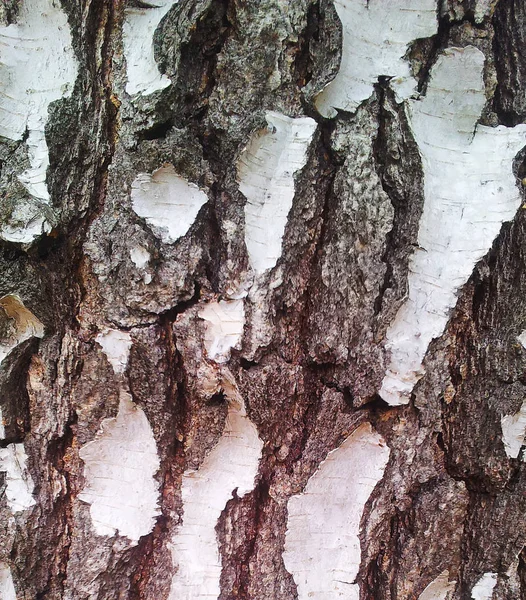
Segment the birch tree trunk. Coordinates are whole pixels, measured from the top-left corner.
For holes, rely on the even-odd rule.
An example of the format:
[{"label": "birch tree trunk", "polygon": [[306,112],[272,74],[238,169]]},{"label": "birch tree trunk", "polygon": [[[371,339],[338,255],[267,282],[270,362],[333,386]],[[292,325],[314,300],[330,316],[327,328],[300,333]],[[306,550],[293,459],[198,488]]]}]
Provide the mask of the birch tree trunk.
[{"label": "birch tree trunk", "polygon": [[0,8],[0,599],[5,600],[234,600],[513,600],[526,597],[526,217],[524,191],[526,171],[526,4],[519,0],[215,0],[4,0]]}]

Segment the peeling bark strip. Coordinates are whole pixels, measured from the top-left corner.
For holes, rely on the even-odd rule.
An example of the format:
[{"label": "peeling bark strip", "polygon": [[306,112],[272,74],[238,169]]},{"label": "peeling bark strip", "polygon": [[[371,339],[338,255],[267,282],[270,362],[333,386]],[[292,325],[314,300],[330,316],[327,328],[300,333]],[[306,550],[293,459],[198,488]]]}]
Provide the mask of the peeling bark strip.
[{"label": "peeling bark strip", "polygon": [[244,304],[243,300],[222,301],[209,303],[198,313],[200,318],[204,319],[207,323],[207,327],[204,340],[208,358],[218,363],[223,363],[229,360],[231,349],[239,346],[243,332],[245,319],[244,310]]},{"label": "peeling bark strip", "polygon": [[[48,108],[51,102],[69,96],[77,75],[77,66],[74,55],[69,26],[66,16],[54,0],[22,0],[16,24],[0,27],[0,135],[15,141],[22,140],[27,131],[27,149],[30,167],[18,175],[20,181],[35,200],[48,203],[50,198],[46,183],[46,172],[49,165],[48,149],[45,137],[45,129],[48,118]],[[44,232],[50,232],[50,227],[36,201],[16,207],[9,223],[4,223],[0,231],[0,237],[8,241],[28,243]]]},{"label": "peeling bark strip", "polygon": [[115,373],[123,373],[126,368],[132,343],[131,337],[129,333],[115,330],[108,330],[96,336],[96,340],[106,355]]},{"label": "peeling bark strip", "polygon": [[408,403],[414,384],[423,376],[422,362],[430,342],[442,334],[456,301],[458,291],[470,276],[476,263],[488,252],[503,223],[513,218],[521,203],[521,198],[512,169],[513,159],[526,143],[526,125],[490,128],[477,124],[486,100],[483,79],[484,55],[477,49],[469,46],[463,49],[452,48],[445,51],[434,66],[425,97],[408,103],[409,120],[423,160],[425,188],[425,202],[418,235],[418,247],[411,258],[408,297],[387,333],[387,346],[391,353],[391,362],[379,394],[391,405]]},{"label": "peeling bark strip", "polygon": [[330,599],[342,597],[359,600],[359,586],[355,582],[361,562],[360,543],[360,522],[367,500],[382,477],[389,458],[389,450],[381,436],[374,432],[369,423],[361,426],[343,442],[340,447],[332,451],[309,481],[303,494],[290,498],[288,505],[288,517],[285,549],[283,557],[287,570],[292,573],[297,586],[299,600],[306,600],[310,598]]},{"label": "peeling bark strip", "polygon": [[17,600],[13,581],[10,569],[4,562],[0,562],[0,597],[3,600]]},{"label": "peeling bark strip", "polygon": [[491,600],[493,596],[493,591],[497,583],[497,573],[485,573],[480,579],[474,587],[471,593],[472,600]]},{"label": "peeling bark strip", "polygon": [[306,165],[308,148],[316,128],[316,122],[309,117],[293,119],[270,111],[266,116],[268,127],[254,136],[240,158],[237,169],[240,190],[248,200],[245,206],[245,241],[251,264],[257,274],[274,267],[281,255],[282,241],[289,212],[292,206],[295,192],[294,175]]},{"label": "peeling bark strip", "polygon": [[1,0],[0,11],[0,600],[518,600],[526,597],[526,211],[519,208],[525,197],[526,157],[526,4],[521,0]]},{"label": "peeling bark strip", "polygon": [[5,492],[10,509],[14,513],[25,511],[36,503],[32,495],[33,491],[33,483],[31,478],[27,471],[26,465],[27,457],[23,444],[11,444],[4,448],[0,448],[0,471],[6,472],[6,488]]},{"label": "peeling bark strip", "polygon": [[216,529],[219,518],[228,501],[234,497],[241,498],[253,489],[263,445],[256,428],[247,416],[243,401],[238,393],[230,398],[225,428],[219,441],[198,469],[185,471],[182,482],[183,522],[177,531],[171,545],[174,565],[177,570],[172,582],[169,600],[200,600],[219,597],[221,592],[220,584],[221,566]]},{"label": "peeling bark strip", "polygon": [[335,78],[316,98],[316,107],[323,116],[335,117],[337,108],[353,112],[362,102],[370,97],[380,76],[389,77],[391,86],[400,102],[415,92],[416,82],[411,74],[408,62],[404,59],[411,41],[432,36],[437,32],[436,12],[437,8],[435,0],[400,0],[396,2],[382,2],[378,0],[335,0],[334,5],[342,23],[343,35],[342,59],[339,71]]},{"label": "peeling bark strip", "polygon": [[123,40],[127,69],[127,77],[126,92],[131,95],[139,94],[148,95],[161,90],[170,85],[170,79],[163,74],[159,73],[154,52],[154,34],[164,16],[179,0],[156,0],[152,2],[138,2],[139,6],[128,6],[126,10],[126,16],[123,28]]}]

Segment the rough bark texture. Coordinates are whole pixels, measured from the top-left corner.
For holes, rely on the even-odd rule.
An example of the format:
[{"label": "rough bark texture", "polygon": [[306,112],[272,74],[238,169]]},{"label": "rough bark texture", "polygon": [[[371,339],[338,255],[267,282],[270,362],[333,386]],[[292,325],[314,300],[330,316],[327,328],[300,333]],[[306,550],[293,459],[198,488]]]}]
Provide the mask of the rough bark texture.
[{"label": "rough bark texture", "polygon": [[[229,408],[243,406],[263,446],[251,489],[231,489],[214,527],[220,556],[220,600],[302,600],[296,579],[284,564],[289,499],[300,494],[326,457],[363,424],[371,427],[390,451],[387,467],[364,506],[360,522],[359,593],[360,600],[415,600],[447,569],[450,600],[469,600],[483,574],[496,574],[496,585],[484,598],[498,600],[526,599],[526,463],[505,453],[501,418],[518,412],[526,395],[526,348],[516,340],[526,328],[526,210],[518,209],[460,291],[445,332],[430,344],[424,360],[425,375],[415,385],[408,405],[390,406],[378,395],[389,361],[386,333],[408,294],[408,276],[424,204],[424,173],[404,104],[392,90],[389,73],[380,74],[370,97],[355,110],[324,119],[317,111],[314,97],[337,73],[342,55],[342,27],[331,0],[180,0],[170,8],[153,35],[156,64],[172,83],[149,94],[128,95],[123,25],[138,3],[124,0],[54,0],[67,15],[78,71],[71,96],[51,103],[45,133],[49,154],[47,181],[51,202],[42,208],[51,230],[26,244],[0,240],[0,298],[14,294],[44,325],[44,336],[27,338],[4,358],[0,367],[0,405],[4,428],[0,450],[23,443],[34,504],[18,512],[8,502],[9,470],[0,462],[0,574],[10,572],[18,600],[86,600],[200,598],[198,580],[187,596],[175,595],[173,579],[180,568],[172,550],[185,515],[184,482],[208,469],[207,459],[226,434]],[[479,122],[490,127],[526,123],[526,10],[523,0],[484,2],[448,0],[438,3],[436,36],[413,41],[406,55],[421,94],[425,94],[433,67],[446,48],[473,46],[485,54],[486,105]],[[160,497],[151,530],[136,542],[118,533],[102,535],[94,525],[92,506],[78,497],[89,487],[82,448],[101,437],[120,410],[123,392],[146,417],[154,437],[160,465],[153,478]],[[293,173],[294,194],[276,267],[254,275],[245,241],[245,197],[239,189],[238,162],[254,135],[272,135],[266,120],[267,111],[314,119],[316,127],[302,168]],[[157,228],[134,211],[132,195],[138,174],[151,174],[168,164],[184,182],[197,185],[209,197],[184,235],[171,244],[163,242]],[[205,342],[209,325],[201,313],[207,304],[244,298],[243,334],[225,358],[214,359]],[[25,140],[0,139],[1,215],[6,223],[27,195],[16,176],[29,165]],[[99,337],[114,329],[129,339],[129,356],[112,366]],[[1,24],[17,23],[21,0],[8,0],[0,8]],[[513,163],[518,190],[526,171],[522,152]],[[318,595],[319,599],[358,598],[343,588],[340,595]],[[236,456],[225,455],[223,464],[236,466]],[[140,450],[133,467],[143,466]]]}]

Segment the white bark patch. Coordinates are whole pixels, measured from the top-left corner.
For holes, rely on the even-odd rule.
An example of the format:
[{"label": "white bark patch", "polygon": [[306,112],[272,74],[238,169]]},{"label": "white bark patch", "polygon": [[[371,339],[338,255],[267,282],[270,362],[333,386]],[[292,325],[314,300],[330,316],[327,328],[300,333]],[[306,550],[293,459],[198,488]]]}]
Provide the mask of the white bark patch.
[{"label": "white bark patch", "polygon": [[51,231],[51,227],[44,217],[41,213],[41,206],[28,202],[22,201],[15,206],[8,222],[3,223],[0,228],[0,238],[6,241],[23,244],[29,244],[37,237],[43,234]]},{"label": "white bark patch", "polygon": [[204,308],[199,311],[198,316],[207,322],[207,326],[204,338],[205,346],[208,358],[218,363],[224,363],[229,359],[231,349],[237,347],[243,334],[245,317],[244,312],[244,302],[241,298],[237,300],[224,300],[208,303]]},{"label": "white bark patch", "polygon": [[165,165],[152,174],[140,173],[132,184],[131,197],[133,208],[137,215],[144,218],[153,231],[164,243],[171,244],[175,242],[186,234],[195,220],[200,209],[208,200],[208,196],[194,184],[190,183],[176,173],[173,165]]},{"label": "white bark patch", "polygon": [[23,443],[18,444],[10,444],[5,448],[0,448],[0,471],[6,472],[6,495],[9,507],[14,514],[28,509],[36,503],[32,495],[34,487],[32,479],[26,469],[27,455]]},{"label": "white bark patch", "polygon": [[418,234],[418,247],[409,261],[408,298],[398,312],[387,333],[387,348],[391,350],[391,362],[379,394],[391,405],[406,404],[414,385],[423,375],[422,362],[430,342],[442,334],[449,318],[450,310],[455,306],[458,290],[468,279],[475,265],[489,250],[503,223],[513,218],[521,202],[512,169],[512,160],[526,142],[526,125],[509,128],[502,126],[493,128],[477,125],[485,100],[483,76],[484,55],[474,47],[447,49],[434,66],[426,96],[420,100],[409,102],[408,113],[410,124],[422,158],[425,186],[425,201]]},{"label": "white bark patch", "polygon": [[308,117],[292,118],[271,111],[266,113],[267,128],[254,134],[248,145],[241,154],[237,167],[237,176],[240,190],[247,199],[245,206],[245,240],[251,265],[258,274],[273,267],[281,255],[282,239],[295,192],[294,175],[305,166],[307,159],[307,152],[317,126],[315,121]]},{"label": "white bark patch", "polygon": [[336,115],[336,108],[352,112],[373,93],[374,85],[380,76],[392,77],[391,84],[400,102],[415,92],[416,82],[411,74],[408,62],[404,60],[409,44],[416,39],[434,35],[437,31],[436,0],[399,0],[395,2],[385,2],[381,0],[335,0],[334,4],[342,25],[343,45],[340,69],[334,80],[327,85],[317,97],[315,101],[317,109],[323,116],[332,117]]},{"label": "white bark patch", "polygon": [[150,260],[151,260],[151,256],[149,252],[143,247],[139,245],[134,247],[130,250],[130,257],[135,266],[140,270],[144,270],[143,276],[143,280],[145,284],[151,283],[152,279],[151,273],[145,270]]},{"label": "white bark patch", "polygon": [[79,454],[85,465],[84,473],[86,480],[85,490],[79,495],[79,499],[90,504],[90,512],[95,531],[100,535],[114,536],[116,532],[127,537],[136,545],[141,536],[147,535],[153,528],[156,518],[160,513],[158,505],[159,487],[154,477],[160,466],[156,445],[152,430],[143,410],[135,405],[127,392],[121,392],[119,410],[116,418],[105,419],[95,440],[80,448]]},{"label": "white bark patch", "polygon": [[341,446],[330,453],[310,479],[303,493],[290,499],[288,505],[288,520],[284,553],[283,557],[286,569],[292,574],[297,586],[299,600],[307,600],[313,598],[328,600],[343,598],[359,600],[359,586],[354,582],[359,570],[361,555],[359,536],[360,522],[365,505],[373,490],[382,477],[389,458],[390,451],[381,436],[375,432],[369,424],[363,424],[341,444]]},{"label": "white bark patch", "polygon": [[73,50],[70,31],[66,15],[60,8],[60,3],[52,0],[22,0],[18,22],[5,27],[0,27],[0,135],[13,140],[21,140],[27,129],[29,134],[27,141],[31,168],[19,176],[20,180],[32,196],[46,202],[50,199],[46,183],[46,171],[49,164],[48,148],[45,138],[45,127],[48,117],[48,107],[51,102],[69,96],[77,74],[77,66]]},{"label": "white bark patch", "polygon": [[30,311],[25,307],[21,299],[16,295],[7,295],[0,298],[0,310],[2,310],[8,320],[7,327],[7,335],[0,343],[0,364],[10,353],[15,348],[23,342],[33,337],[43,338],[44,334],[44,327],[40,320]]},{"label": "white bark patch", "polygon": [[495,573],[485,573],[479,580],[473,588],[471,594],[472,600],[491,600],[493,596],[493,591],[496,585],[498,575]]},{"label": "white bark patch", "polygon": [[144,247],[140,246],[134,246],[130,251],[130,257],[135,266],[139,269],[144,269],[148,264],[151,258],[150,254]]},{"label": "white bark patch", "polygon": [[129,333],[124,331],[109,329],[97,336],[96,341],[102,348],[115,373],[119,374],[124,372],[126,368],[132,343],[131,337]]},{"label": "white bark patch", "polygon": [[475,4],[474,17],[476,23],[482,23],[487,16],[491,15],[493,11],[498,0],[476,0]]},{"label": "white bark patch", "polygon": [[424,590],[419,597],[419,600],[449,600],[455,588],[456,581],[449,581],[449,574],[448,570],[445,570],[432,581]]},{"label": "white bark patch", "polygon": [[0,599],[5,600],[17,600],[16,595],[14,584],[12,577],[11,571],[8,565],[3,562],[0,562]]},{"label": "white bark patch", "polygon": [[182,495],[184,512],[182,524],[177,531],[172,544],[173,562],[179,568],[173,578],[169,600],[207,600],[218,597],[220,593],[221,564],[215,527],[226,504],[233,496],[234,490],[240,498],[253,489],[263,445],[256,428],[247,416],[241,397],[238,395],[229,399],[228,415],[223,433],[218,443],[208,455],[198,470],[188,470],[183,474]]},{"label": "white bark patch", "polygon": [[526,435],[526,399],[522,404],[518,412],[512,415],[506,415],[501,418],[501,425],[503,437],[503,443],[507,456],[511,458],[518,458],[521,448],[524,444]]},{"label": "white bark patch", "polygon": [[167,87],[171,82],[169,78],[160,74],[154,54],[154,34],[162,19],[177,2],[177,0],[152,0],[152,8],[127,7],[125,21],[123,27],[123,42],[127,68],[127,79],[126,92],[131,95],[140,94],[147,95]]}]

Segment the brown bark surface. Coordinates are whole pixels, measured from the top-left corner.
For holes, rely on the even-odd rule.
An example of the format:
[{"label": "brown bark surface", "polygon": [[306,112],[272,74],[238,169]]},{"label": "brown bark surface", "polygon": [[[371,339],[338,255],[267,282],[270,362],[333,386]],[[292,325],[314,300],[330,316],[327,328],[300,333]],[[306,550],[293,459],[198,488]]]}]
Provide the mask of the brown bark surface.
[{"label": "brown bark surface", "polygon": [[[254,132],[266,127],[265,113],[271,109],[293,117],[311,116],[318,124],[304,169],[296,175],[296,191],[277,266],[266,274],[257,301],[246,299],[243,347],[233,350],[228,366],[264,446],[253,491],[227,502],[216,527],[222,565],[220,600],[291,600],[298,598],[296,585],[283,560],[289,498],[301,492],[326,456],[363,423],[370,423],[391,449],[385,474],[366,504],[361,522],[360,600],[417,600],[425,587],[446,569],[457,583],[451,600],[470,600],[472,588],[485,572],[499,574],[492,600],[526,599],[526,463],[505,455],[500,418],[518,411],[526,395],[526,350],[516,341],[526,324],[526,210],[507,223],[462,290],[445,332],[430,345],[425,360],[426,375],[417,383],[408,406],[390,406],[377,395],[389,360],[384,337],[407,293],[408,266],[424,202],[421,159],[404,111],[384,79],[354,114],[343,111],[330,120],[318,115],[312,98],[337,73],[341,53],[341,25],[330,0],[179,0],[156,30],[155,53],[159,68],[173,83],[165,89],[132,101],[127,93],[121,29],[127,8],[124,0],[60,0],[70,23],[79,72],[72,97],[52,103],[46,133],[50,157],[47,179],[53,214],[53,230],[29,245],[0,241],[0,297],[15,293],[45,326],[44,338],[24,341],[0,365],[0,405],[6,433],[0,444],[24,443],[36,502],[32,509],[12,515],[5,494],[5,475],[0,471],[0,561],[10,567],[19,600],[162,600],[168,597],[174,569],[169,545],[185,514],[180,488],[184,471],[201,465],[224,431],[227,406],[220,368],[203,352],[204,323],[198,314],[205,303],[227,297],[251,275],[244,235],[244,198],[237,183],[236,162]],[[159,456],[160,513],[152,531],[133,546],[123,535],[99,536],[93,529],[88,504],[78,497],[86,484],[80,448],[97,437],[102,421],[117,415],[122,381],[151,424]],[[473,45],[484,52],[488,102],[483,117],[484,124],[513,126],[526,120],[526,10],[523,0],[501,0],[481,23],[474,22],[475,2],[444,1],[437,36],[413,43],[408,56],[423,90],[438,54],[446,47]],[[208,199],[187,234],[172,244],[163,243],[132,209],[129,190],[138,173],[150,173],[170,163],[178,174],[207,192]],[[128,332],[133,343],[124,375],[116,375],[95,337],[107,328]],[[22,150],[20,143],[0,139],[2,201],[11,202]],[[130,249],[140,244],[150,252],[150,284],[130,258]],[[0,7],[3,24],[16,20],[16,0]],[[526,174],[526,166],[520,154],[514,167],[519,182]],[[217,378],[215,388],[202,383]]]}]

